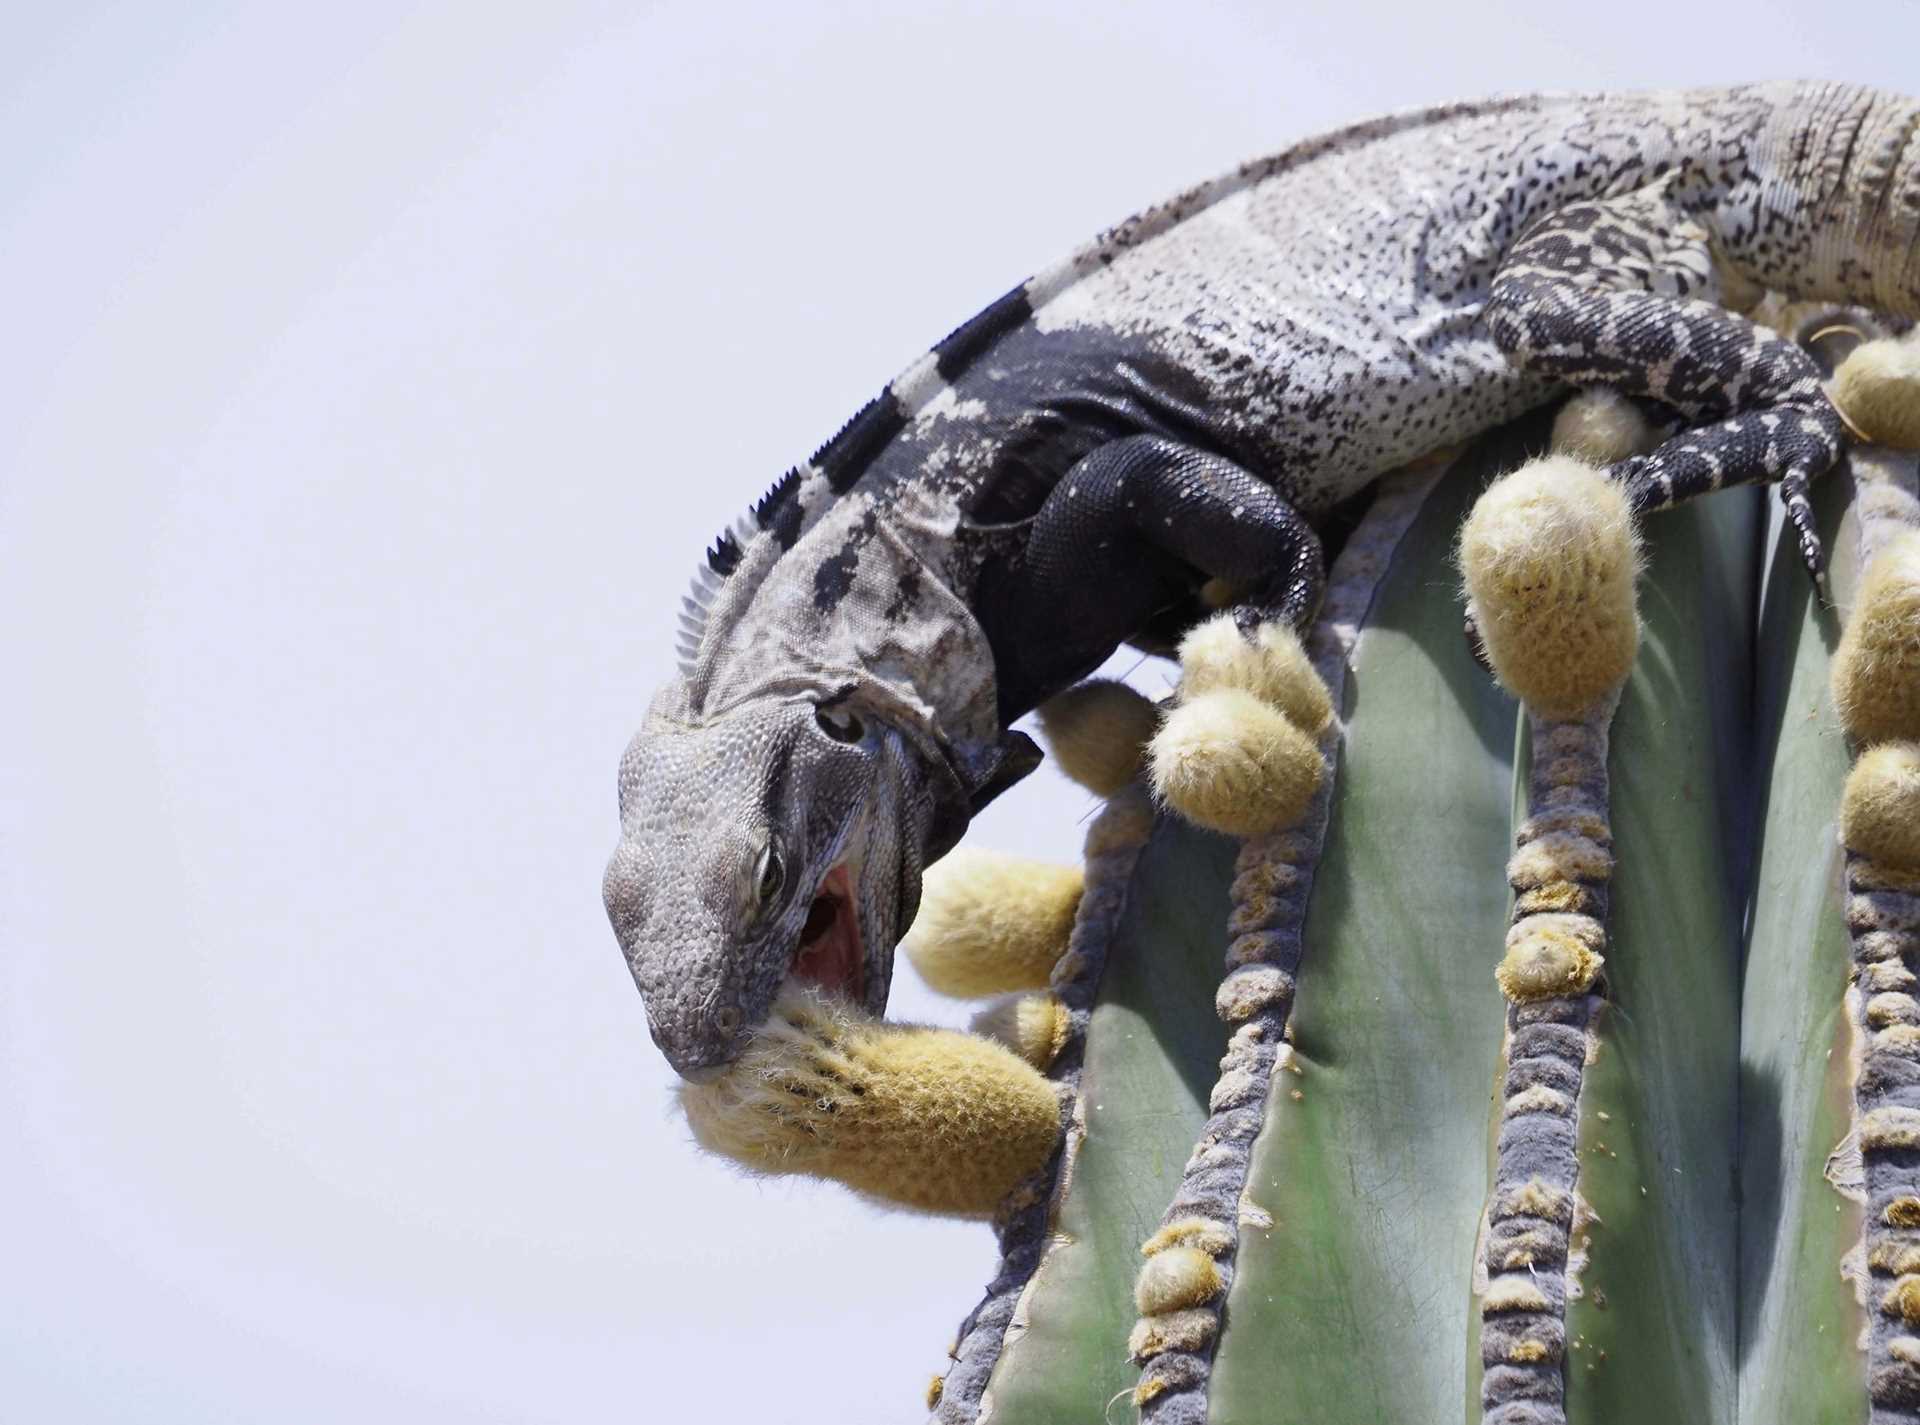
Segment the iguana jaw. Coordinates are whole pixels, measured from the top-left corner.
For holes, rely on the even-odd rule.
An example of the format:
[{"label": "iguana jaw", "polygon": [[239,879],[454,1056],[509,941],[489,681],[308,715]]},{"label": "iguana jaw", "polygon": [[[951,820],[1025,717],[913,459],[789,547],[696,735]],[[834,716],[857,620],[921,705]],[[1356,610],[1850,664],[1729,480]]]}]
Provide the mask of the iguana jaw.
[{"label": "iguana jaw", "polygon": [[609,863],[603,889],[609,917],[645,1003],[649,1032],[678,1074],[699,1082],[725,1072],[764,1024],[783,983],[799,977],[876,1016],[885,1012],[896,944],[917,910],[922,865],[958,837],[967,817],[964,785],[933,735],[903,731],[879,708],[860,702],[833,719],[821,711],[839,706],[825,699],[760,700],[700,726],[656,721],[634,738],[622,763],[622,838]]},{"label": "iguana jaw", "polygon": [[857,866],[851,869],[847,860],[842,860],[829,871],[812,903],[791,965],[794,978],[814,984],[856,1005],[863,1003],[865,984],[865,953],[858,910],[852,888],[858,884]]}]

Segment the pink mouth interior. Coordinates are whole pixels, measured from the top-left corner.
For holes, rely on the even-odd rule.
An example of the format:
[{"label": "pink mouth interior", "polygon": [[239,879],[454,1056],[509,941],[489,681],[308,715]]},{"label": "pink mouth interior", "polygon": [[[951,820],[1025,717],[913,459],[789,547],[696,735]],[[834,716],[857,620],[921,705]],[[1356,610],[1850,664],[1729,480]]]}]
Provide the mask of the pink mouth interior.
[{"label": "pink mouth interior", "polygon": [[847,867],[842,863],[829,873],[810,909],[792,967],[793,976],[857,1003],[862,1001],[864,963],[857,915],[854,908]]}]

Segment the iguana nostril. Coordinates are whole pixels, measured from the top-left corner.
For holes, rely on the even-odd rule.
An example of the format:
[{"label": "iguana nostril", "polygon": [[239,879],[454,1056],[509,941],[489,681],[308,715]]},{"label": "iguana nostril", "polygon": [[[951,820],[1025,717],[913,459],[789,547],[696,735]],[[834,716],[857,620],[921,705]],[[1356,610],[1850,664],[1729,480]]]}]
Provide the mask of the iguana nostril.
[{"label": "iguana nostril", "polygon": [[714,1011],[713,1018],[714,1025],[722,1034],[731,1035],[737,1031],[741,1022],[741,1011],[735,1006],[723,1006]]}]

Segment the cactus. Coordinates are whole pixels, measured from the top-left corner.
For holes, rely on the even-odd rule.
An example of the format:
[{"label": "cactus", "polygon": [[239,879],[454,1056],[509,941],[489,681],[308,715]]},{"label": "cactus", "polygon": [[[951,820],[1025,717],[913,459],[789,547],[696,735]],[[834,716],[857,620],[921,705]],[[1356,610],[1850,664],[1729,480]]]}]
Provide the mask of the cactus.
[{"label": "cactus", "polygon": [[[1307,651],[1332,689],[1340,720],[1319,736],[1326,776],[1287,781],[1304,812],[1242,841],[1162,815],[1138,856],[1085,1027],[1066,1148],[1001,1213],[1002,1272],[933,1408],[939,1422],[1199,1421],[1790,1422],[1920,1421],[1920,981],[1920,730],[1907,727],[1917,686],[1912,524],[1920,525],[1914,460],[1869,449],[1818,493],[1840,611],[1860,605],[1847,629],[1814,598],[1763,492],[1732,492],[1646,523],[1636,651],[1618,579],[1587,598],[1589,624],[1514,629],[1476,584],[1475,610],[1496,666],[1536,701],[1521,704],[1477,667],[1460,629],[1452,537],[1489,481],[1547,442],[1537,422],[1492,438],[1445,469],[1391,481],[1336,560],[1328,609]],[[1219,695],[1190,678],[1186,706]],[[1866,752],[1849,783],[1849,733]]]},{"label": "cactus", "polygon": [[[1182,640],[1180,690],[1159,710],[1116,683],[1084,684],[1041,712],[1062,764],[1108,800],[1088,833],[1084,872],[973,853],[936,867],[906,949],[936,987],[990,1002],[968,1035],[885,1023],[796,991],[735,1072],[682,1094],[698,1137],[761,1172],[813,1172],[913,1208],[993,1217],[1000,1262],[929,1394],[940,1425],[1037,1425],[1127,1417],[1158,1425],[1300,1420],[1551,1425],[1920,1423],[1920,459],[1867,445],[1816,493],[1835,606],[1818,601],[1765,491],[1727,491],[1634,528],[1618,490],[1583,462],[1650,439],[1635,410],[1591,395],[1381,484],[1335,555],[1325,606],[1308,639],[1213,618]],[[1905,349],[1868,345],[1868,366],[1839,371],[1835,398],[1889,442],[1920,405]],[[1456,596],[1463,575],[1470,621],[1498,680],[1478,667]]]}]

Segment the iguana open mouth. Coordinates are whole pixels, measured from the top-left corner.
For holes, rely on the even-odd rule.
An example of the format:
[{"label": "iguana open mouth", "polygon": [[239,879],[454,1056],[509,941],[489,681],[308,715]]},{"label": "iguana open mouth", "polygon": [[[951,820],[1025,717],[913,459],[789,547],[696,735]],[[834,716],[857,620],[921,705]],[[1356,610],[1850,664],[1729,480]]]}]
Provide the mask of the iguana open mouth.
[{"label": "iguana open mouth", "polygon": [[864,986],[864,956],[857,911],[854,905],[848,866],[844,861],[830,870],[811,906],[792,966],[792,975],[857,1004],[862,1001]]}]

